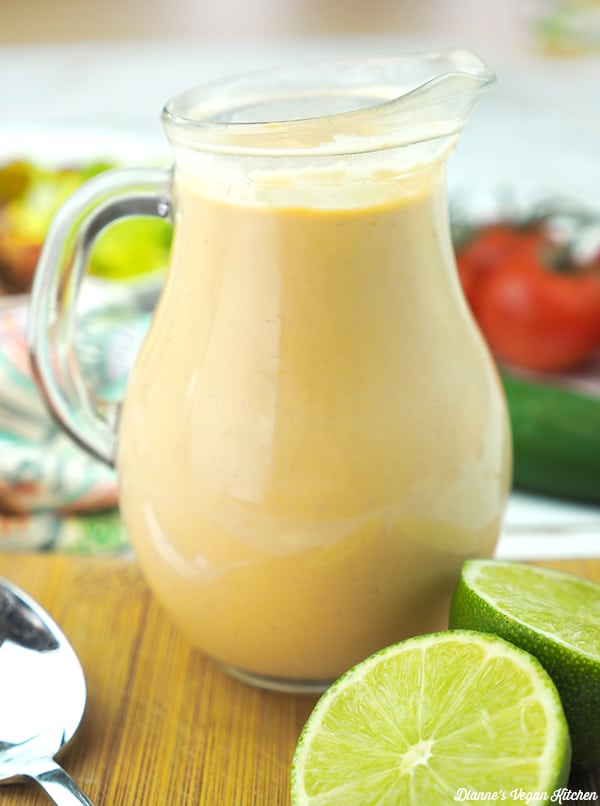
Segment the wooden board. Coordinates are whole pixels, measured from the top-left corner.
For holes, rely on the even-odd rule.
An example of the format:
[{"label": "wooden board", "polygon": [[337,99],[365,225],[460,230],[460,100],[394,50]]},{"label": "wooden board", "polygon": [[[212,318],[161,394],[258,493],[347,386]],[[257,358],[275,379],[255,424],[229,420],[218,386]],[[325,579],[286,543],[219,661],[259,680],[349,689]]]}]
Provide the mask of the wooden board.
[{"label": "wooden board", "polygon": [[[288,804],[289,766],[297,737],[316,698],[259,691],[229,678],[179,634],[151,596],[133,559],[37,554],[0,554],[0,574],[35,597],[61,626],[81,659],[88,685],[88,704],[81,728],[61,761],[97,806],[257,806]],[[0,786],[0,799],[3,806],[30,806],[49,803],[33,783]],[[600,582],[600,559],[544,563]],[[589,774],[570,785],[596,791],[598,776]]]}]

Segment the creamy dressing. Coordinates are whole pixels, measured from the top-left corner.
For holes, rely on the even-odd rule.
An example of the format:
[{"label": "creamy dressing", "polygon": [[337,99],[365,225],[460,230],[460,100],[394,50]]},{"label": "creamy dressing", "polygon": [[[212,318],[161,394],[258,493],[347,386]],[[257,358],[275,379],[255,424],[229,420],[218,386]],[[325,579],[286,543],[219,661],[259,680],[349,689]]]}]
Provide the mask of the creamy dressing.
[{"label": "creamy dressing", "polygon": [[464,557],[493,553],[509,483],[510,455],[506,414],[496,374],[462,300],[446,230],[444,187],[429,174],[395,182],[389,175],[362,182],[351,204],[315,210],[302,188],[283,188],[285,197],[255,195],[255,203],[211,195],[197,178],[180,173],[177,177],[177,212],[172,264],[151,330],[131,376],[123,409],[118,462],[122,515],[141,564],[156,595],[191,640],[218,661],[250,673],[288,679],[331,679],[376,649],[415,633],[446,627],[447,602]]}]

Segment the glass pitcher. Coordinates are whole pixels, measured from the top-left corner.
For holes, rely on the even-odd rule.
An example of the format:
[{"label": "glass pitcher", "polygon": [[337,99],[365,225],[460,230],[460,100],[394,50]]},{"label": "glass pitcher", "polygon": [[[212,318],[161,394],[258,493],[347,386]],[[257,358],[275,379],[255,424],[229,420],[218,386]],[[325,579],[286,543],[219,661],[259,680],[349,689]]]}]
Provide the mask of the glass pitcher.
[{"label": "glass pitcher", "polygon": [[[462,49],[423,54],[288,67],[219,82],[178,96],[164,108],[162,119],[175,154],[174,169],[117,169],[89,181],[65,204],[53,223],[38,267],[30,308],[30,345],[34,372],[54,415],[77,442],[118,470],[121,515],[144,573],[159,601],[193,643],[236,676],[256,685],[294,691],[318,690],[372,651],[408,636],[446,626],[447,603],[464,558],[494,551],[510,480],[509,432],[504,401],[494,366],[466,307],[457,277],[447,217],[445,163],[476,99],[495,78],[478,58]],[[149,331],[130,376],[122,406],[103,400],[83,381],[75,357],[72,334],[77,292],[93,238],[114,217],[133,214],[164,216],[174,221],[174,242],[165,282]]]}]

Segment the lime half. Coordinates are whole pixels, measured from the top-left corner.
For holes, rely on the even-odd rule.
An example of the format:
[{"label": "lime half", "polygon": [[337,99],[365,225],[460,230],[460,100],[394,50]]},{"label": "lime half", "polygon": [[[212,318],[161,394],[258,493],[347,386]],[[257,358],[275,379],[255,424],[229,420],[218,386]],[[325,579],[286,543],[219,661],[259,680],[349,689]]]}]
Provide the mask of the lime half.
[{"label": "lime half", "polygon": [[600,586],[590,581],[564,573],[526,564],[485,560],[469,560],[464,564],[459,582],[453,596],[450,614],[450,626],[494,633],[535,655],[552,678],[559,692],[569,725],[573,749],[573,766],[578,770],[600,765]]},{"label": "lime half", "polygon": [[292,805],[351,806],[447,806],[457,800],[467,800],[466,793],[481,793],[494,800],[508,800],[515,791],[531,794],[528,804],[546,803],[556,789],[565,785],[569,775],[570,748],[567,724],[555,686],[535,658],[496,636],[458,630],[415,637],[382,650],[349,670],[320,697],[299,738],[292,764],[291,787]]}]

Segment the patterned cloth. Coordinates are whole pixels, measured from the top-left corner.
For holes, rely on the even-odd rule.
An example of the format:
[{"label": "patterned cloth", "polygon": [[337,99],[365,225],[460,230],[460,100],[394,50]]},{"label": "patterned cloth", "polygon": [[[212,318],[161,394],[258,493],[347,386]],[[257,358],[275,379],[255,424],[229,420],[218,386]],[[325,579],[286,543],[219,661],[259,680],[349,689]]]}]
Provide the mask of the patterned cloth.
[{"label": "patterned cloth", "polygon": [[[117,509],[117,488],[115,471],[89,455],[62,433],[52,419],[31,376],[25,336],[27,314],[26,301],[22,301],[0,311],[0,550],[50,550],[105,551],[125,548],[127,541]],[[82,371],[88,382],[105,397],[115,399],[122,395],[128,371],[148,325],[149,314],[141,310],[135,296],[125,296],[120,288],[113,300],[105,298],[101,306],[88,309],[77,326],[77,352]]]}]

